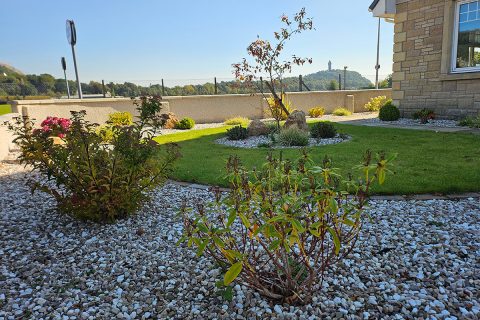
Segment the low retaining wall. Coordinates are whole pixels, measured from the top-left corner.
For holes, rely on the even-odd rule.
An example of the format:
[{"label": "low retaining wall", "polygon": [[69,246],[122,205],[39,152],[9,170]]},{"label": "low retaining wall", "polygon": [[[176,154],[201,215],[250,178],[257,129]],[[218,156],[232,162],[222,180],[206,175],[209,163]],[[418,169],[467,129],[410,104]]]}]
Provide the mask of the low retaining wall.
[{"label": "low retaining wall", "polygon": [[[262,94],[239,94],[237,95],[212,95],[175,97],[165,97],[162,113],[170,111],[176,114],[179,118],[190,117],[199,123],[214,122],[222,122],[226,119],[236,116],[241,116],[256,119],[264,117],[267,104]],[[107,98],[105,99],[79,99],[15,101],[12,104],[12,110],[21,114],[40,121],[49,116],[70,117],[70,111],[87,110],[87,120],[101,124],[107,120],[108,114],[119,111],[127,111],[136,116],[136,111],[131,99],[127,98]],[[380,90],[361,90],[327,91],[288,93],[286,98],[291,101],[294,108],[307,112],[312,107],[321,106],[325,108],[327,114],[332,112],[336,107],[345,107],[354,112],[364,111],[363,106],[373,97],[381,95],[391,98],[391,89],[384,89]]]},{"label": "low retaining wall", "polygon": [[[61,99],[39,100],[20,100],[12,102],[12,111],[34,119],[38,122],[42,121],[48,116],[54,116],[68,118],[72,117],[70,111],[76,111],[87,110],[86,120],[96,123],[105,123],[108,119],[108,115],[115,112],[129,112],[135,116],[139,115],[131,98],[100,98],[98,99]],[[163,102],[163,111],[168,112],[169,108],[167,102]]]},{"label": "low retaining wall", "polygon": [[16,113],[8,113],[10,114],[1,115],[0,118],[0,161],[1,161],[7,158],[10,152],[10,151],[14,150],[15,146],[12,142],[14,138],[13,133],[8,130],[8,126],[5,123],[12,120],[15,117],[21,116]]}]

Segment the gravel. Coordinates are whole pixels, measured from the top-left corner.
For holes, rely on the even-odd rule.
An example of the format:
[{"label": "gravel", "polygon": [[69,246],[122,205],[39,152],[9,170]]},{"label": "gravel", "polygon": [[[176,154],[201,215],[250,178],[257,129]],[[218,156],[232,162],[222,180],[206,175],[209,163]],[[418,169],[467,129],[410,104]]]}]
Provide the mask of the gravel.
[{"label": "gravel", "polygon": [[[216,143],[228,146],[240,148],[258,148],[259,144],[271,144],[271,139],[267,136],[253,136],[248,138],[244,140],[229,140],[225,137],[215,140]],[[350,137],[343,138],[338,135],[334,138],[317,139],[311,138],[309,140],[309,147],[336,144],[346,141],[350,139]],[[275,145],[272,147],[276,149],[285,148],[303,148],[299,146],[286,147],[279,145]]]},{"label": "gravel", "polygon": [[215,293],[214,284],[222,276],[210,259],[196,256],[193,250],[175,244],[182,230],[182,224],[175,212],[182,199],[212,201],[211,196],[204,190],[168,184],[153,193],[153,199],[135,216],[112,225],[99,225],[76,221],[55,211],[53,198],[41,193],[31,195],[25,183],[30,174],[18,165],[0,164],[0,319],[145,319],[150,318],[173,319],[395,319],[478,319],[480,315],[480,204],[478,199],[414,201],[372,201],[369,211],[372,217],[361,233],[360,243],[348,259],[331,271],[323,287],[316,292],[310,305],[291,306],[272,303],[240,284],[234,282],[234,297],[232,302],[225,301]]},{"label": "gravel", "polygon": [[362,120],[368,123],[378,123],[395,125],[404,126],[422,126],[431,127],[454,128],[463,128],[465,127],[458,126],[458,122],[454,120],[430,120],[425,124],[421,124],[419,120],[412,119],[406,118],[401,118],[396,121],[382,121],[378,118],[373,118],[369,119]]}]

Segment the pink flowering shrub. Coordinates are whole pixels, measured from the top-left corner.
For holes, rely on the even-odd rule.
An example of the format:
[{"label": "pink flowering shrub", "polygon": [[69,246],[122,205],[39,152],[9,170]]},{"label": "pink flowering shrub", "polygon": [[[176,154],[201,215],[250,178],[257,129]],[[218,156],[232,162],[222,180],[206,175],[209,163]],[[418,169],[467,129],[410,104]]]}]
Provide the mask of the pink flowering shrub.
[{"label": "pink flowering shrub", "polygon": [[50,116],[41,122],[41,129],[35,129],[33,134],[38,134],[45,135],[50,137],[55,136],[63,139],[69,130],[71,123],[70,119],[65,118],[53,117]]}]

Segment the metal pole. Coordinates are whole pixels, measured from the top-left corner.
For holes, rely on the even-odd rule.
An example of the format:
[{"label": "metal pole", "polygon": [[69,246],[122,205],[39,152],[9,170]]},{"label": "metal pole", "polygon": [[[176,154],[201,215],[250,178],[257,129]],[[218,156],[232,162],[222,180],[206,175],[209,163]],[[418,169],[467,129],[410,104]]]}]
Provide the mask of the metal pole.
[{"label": "metal pole", "polygon": [[75,45],[71,45],[72,49],[73,60],[74,62],[74,66],[76,77],[78,92],[79,99],[83,99],[83,97],[81,85],[79,78],[77,66],[75,51],[74,46]]},{"label": "metal pole", "polygon": [[339,90],[342,90],[342,83],[341,74],[338,74],[338,80],[339,86]]},{"label": "metal pole", "polygon": [[303,83],[302,79],[302,75],[299,75],[299,91],[302,92],[303,90],[302,81]]},{"label": "metal pole", "polygon": [[375,67],[376,71],[375,88],[378,89],[379,89],[379,71],[380,67],[379,63],[380,45],[380,38],[381,24],[381,20],[382,19],[378,18],[378,23],[377,42],[377,56],[376,65]]},{"label": "metal pole", "polygon": [[344,80],[343,90],[346,90],[346,76],[347,66],[345,66],[344,69],[344,77],[343,82]]},{"label": "metal pole", "polygon": [[165,96],[165,92],[164,81],[165,80],[161,79],[162,93],[163,96]]},{"label": "metal pole", "polygon": [[102,90],[103,98],[106,98],[105,85],[104,80],[102,80]]},{"label": "metal pole", "polygon": [[68,99],[70,99],[70,92],[69,85],[66,74],[66,72],[64,69],[64,76],[66,84],[67,92]]},{"label": "metal pole", "polygon": [[263,77],[260,77],[260,90],[262,94],[263,92]]},{"label": "metal pole", "polygon": [[214,86],[215,92],[214,90],[215,94],[216,95],[218,91],[217,86],[217,79],[218,78],[214,77]]}]

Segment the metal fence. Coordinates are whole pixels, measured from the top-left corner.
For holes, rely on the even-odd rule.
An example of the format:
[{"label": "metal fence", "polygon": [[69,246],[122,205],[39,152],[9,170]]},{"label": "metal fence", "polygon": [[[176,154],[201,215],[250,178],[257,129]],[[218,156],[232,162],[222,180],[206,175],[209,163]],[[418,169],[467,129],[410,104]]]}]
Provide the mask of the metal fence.
[{"label": "metal fence", "polygon": [[[122,96],[126,97],[144,95],[180,96],[195,95],[236,94],[244,93],[245,94],[269,92],[263,81],[256,81],[250,84],[238,81],[234,78],[212,77],[213,78],[181,79],[158,79],[144,80],[132,79],[128,80],[108,79],[86,83],[82,83],[82,91],[86,97],[115,97]],[[67,87],[64,79],[57,79],[54,84],[30,83],[10,83],[0,82],[0,99],[45,98],[52,97],[67,98]],[[276,87],[288,92],[316,91],[325,90],[364,89],[372,86],[360,86],[347,76],[340,70],[338,76],[327,80],[316,80],[311,77],[306,78],[302,76],[285,78],[282,84],[278,83]],[[77,87],[75,82],[70,80],[69,85],[71,95],[74,99],[77,94]],[[364,78],[372,79],[373,75],[368,75]],[[380,79],[388,77],[386,75],[382,75]]]}]

